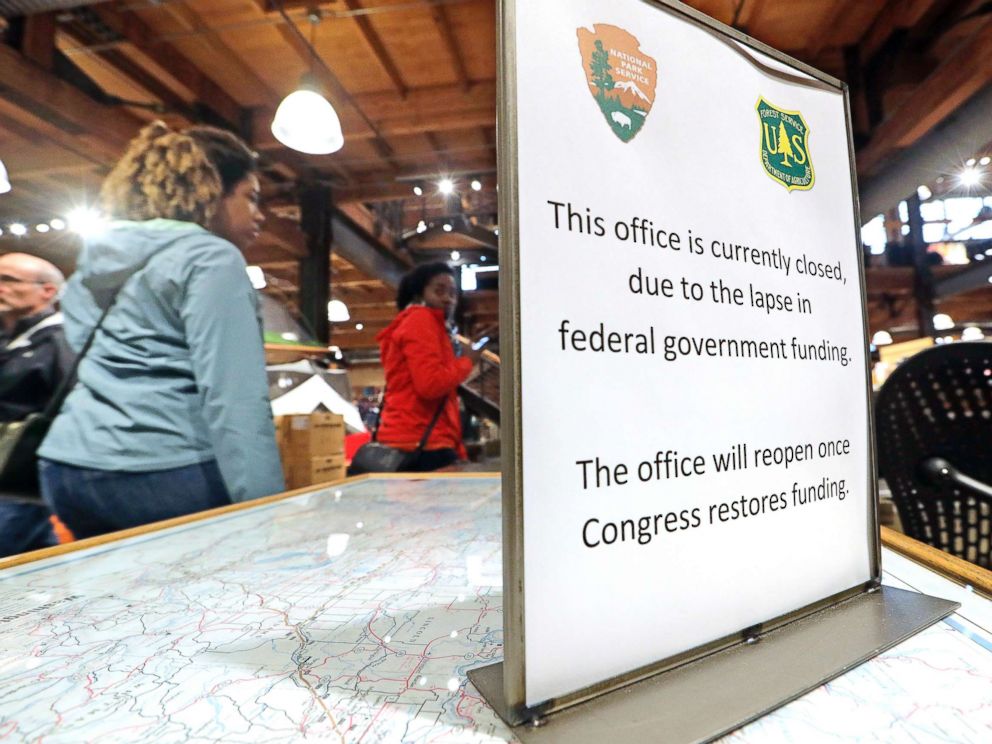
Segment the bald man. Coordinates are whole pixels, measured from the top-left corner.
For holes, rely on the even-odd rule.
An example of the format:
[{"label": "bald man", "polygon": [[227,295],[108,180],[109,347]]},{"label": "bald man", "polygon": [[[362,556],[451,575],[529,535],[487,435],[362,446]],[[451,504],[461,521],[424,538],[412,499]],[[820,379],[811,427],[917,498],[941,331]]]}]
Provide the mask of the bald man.
[{"label": "bald man", "polygon": [[[0,254],[0,423],[22,420],[30,414],[44,409],[61,381],[71,368],[72,355],[63,337],[61,314],[55,311],[55,304],[64,280],[62,273],[52,264],[38,257],[22,253]],[[56,544],[47,508],[39,502],[18,501],[16,494],[0,493],[0,556],[11,555]]]}]

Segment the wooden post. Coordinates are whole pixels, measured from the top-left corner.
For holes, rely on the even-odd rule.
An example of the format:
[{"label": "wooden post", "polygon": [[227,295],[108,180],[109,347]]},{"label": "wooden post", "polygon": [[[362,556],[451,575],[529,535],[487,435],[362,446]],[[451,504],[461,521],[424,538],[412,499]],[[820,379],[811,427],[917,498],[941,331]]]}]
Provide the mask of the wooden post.
[{"label": "wooden post", "polygon": [[918,193],[914,193],[906,200],[908,211],[909,233],[906,240],[912,250],[914,270],[914,294],[916,302],[920,336],[935,336],[935,331],[933,324],[934,308],[934,281],[932,271],[927,261],[927,245],[923,237],[922,228],[921,201]]},{"label": "wooden post", "polygon": [[307,255],[300,259],[299,305],[302,317],[320,343],[330,343],[330,324],[328,320],[328,305],[330,298],[330,267],[332,244],[331,210],[332,192],[328,185],[317,183],[303,183],[300,193],[301,228],[306,238]]}]

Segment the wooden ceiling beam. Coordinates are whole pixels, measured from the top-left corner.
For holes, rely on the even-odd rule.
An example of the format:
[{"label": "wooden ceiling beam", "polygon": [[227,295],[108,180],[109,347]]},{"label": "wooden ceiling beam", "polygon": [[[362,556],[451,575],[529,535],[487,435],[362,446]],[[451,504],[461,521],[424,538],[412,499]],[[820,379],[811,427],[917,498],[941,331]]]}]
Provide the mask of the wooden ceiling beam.
[{"label": "wooden ceiling beam", "polygon": [[459,85],[466,92],[470,86],[470,80],[464,59],[458,47],[457,41],[444,7],[440,4],[434,4],[431,9],[431,13],[453,65]]},{"label": "wooden ceiling beam", "polygon": [[12,48],[0,44],[0,99],[45,124],[42,132],[51,140],[90,161],[102,164],[115,161],[123,152],[126,145],[138,130],[142,122],[130,114],[118,108],[113,109],[98,103],[73,86],[27,60]]},{"label": "wooden ceiling beam", "polygon": [[[151,73],[136,63],[118,48],[108,49],[100,48],[95,54],[119,73],[146,92],[149,96],[161,102],[170,112],[174,112],[191,123],[196,122],[196,117],[188,103],[171,88]],[[77,45],[81,45],[87,42],[80,27],[71,27],[60,31],[60,35]]]},{"label": "wooden ceiling beam", "polygon": [[[368,15],[359,13],[352,17],[357,26],[362,37],[393,84],[401,98],[406,98],[408,89],[397,67],[379,35],[372,26]],[[363,6],[356,0],[343,0],[349,11],[355,11],[364,10]]]},{"label": "wooden ceiling beam", "polygon": [[107,4],[98,4],[92,8],[99,18],[145,56],[168,73],[181,88],[187,91],[195,106],[203,106],[215,113],[219,118],[240,132],[247,111],[222,88],[208,77],[172,44],[158,41],[157,35],[148,24],[132,11],[118,12]]},{"label": "wooden ceiling beam", "polygon": [[157,5],[166,13],[178,22],[187,30],[196,32],[196,38],[211,51],[225,67],[248,85],[260,91],[268,98],[278,100],[280,96],[243,61],[239,54],[224,42],[219,33],[213,30],[198,14],[184,2],[171,2]]},{"label": "wooden ceiling beam", "polygon": [[871,139],[858,155],[857,168],[861,174],[869,174],[897,150],[908,147],[950,115],[969,98],[992,81],[992,22],[986,21],[981,28],[942,61],[941,65],[908,96],[873,132]]},{"label": "wooden ceiling beam", "polygon": [[55,59],[56,16],[53,11],[28,15],[25,20],[24,32],[21,44],[21,50],[25,57],[49,72],[54,69]]}]

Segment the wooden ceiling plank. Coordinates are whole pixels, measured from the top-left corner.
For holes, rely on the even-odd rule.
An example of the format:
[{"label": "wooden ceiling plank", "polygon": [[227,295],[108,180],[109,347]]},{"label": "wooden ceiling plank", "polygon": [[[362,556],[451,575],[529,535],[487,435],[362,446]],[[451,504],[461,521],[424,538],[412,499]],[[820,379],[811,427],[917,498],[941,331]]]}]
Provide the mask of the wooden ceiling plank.
[{"label": "wooden ceiling plank", "polygon": [[196,103],[204,105],[232,126],[240,130],[246,110],[223,89],[208,77],[172,44],[156,41],[156,34],[146,22],[133,12],[129,11],[119,14],[106,4],[93,6],[93,11],[108,25],[151,60],[168,72],[184,89],[188,90]]},{"label": "wooden ceiling plank", "polygon": [[[177,113],[191,123],[196,120],[189,105],[166,84],[149,72],[135,63],[117,47],[112,49],[101,49],[95,54],[114,69],[148,94],[148,96],[156,99],[172,112]],[[60,35],[76,45],[86,43],[79,34],[81,29],[60,30]]]},{"label": "wooden ceiling plank", "polygon": [[206,24],[196,11],[180,0],[159,5],[161,9],[187,29],[197,33],[196,38],[209,48],[212,54],[216,55],[229,71],[235,72],[247,85],[260,91],[269,98],[278,100],[278,93],[270,88],[221,37],[219,33]]},{"label": "wooden ceiling plank", "polygon": [[[379,35],[372,26],[367,14],[355,14],[353,19],[357,26],[362,37],[392,82],[401,98],[406,98],[408,89],[397,67]],[[349,11],[365,10],[357,0],[345,0],[345,5]]]},{"label": "wooden ceiling plank", "polygon": [[93,162],[104,163],[116,160],[140,126],[141,121],[128,113],[99,104],[73,86],[28,61],[12,48],[0,44],[0,98],[48,125],[47,132],[50,139]]},{"label": "wooden ceiling plank", "polygon": [[462,90],[467,91],[470,86],[470,80],[464,59],[458,47],[456,38],[443,5],[439,4],[432,6],[431,13],[455,69],[456,77]]},{"label": "wooden ceiling plank", "polygon": [[21,50],[25,57],[49,72],[54,69],[55,54],[56,14],[52,11],[28,16],[25,20],[24,34],[21,44]]},{"label": "wooden ceiling plank", "polygon": [[952,54],[944,59],[942,64],[905,99],[900,107],[890,113],[886,120],[875,129],[871,140],[858,156],[858,170],[863,174],[869,173],[898,148],[908,147],[952,113],[966,100],[992,80],[992,22],[986,22],[982,28]]}]

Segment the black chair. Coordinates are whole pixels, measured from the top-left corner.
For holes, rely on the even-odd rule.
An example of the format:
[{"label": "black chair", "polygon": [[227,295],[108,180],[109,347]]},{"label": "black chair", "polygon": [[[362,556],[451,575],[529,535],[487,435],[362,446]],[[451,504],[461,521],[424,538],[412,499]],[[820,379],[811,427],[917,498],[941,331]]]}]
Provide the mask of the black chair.
[{"label": "black chair", "polygon": [[876,433],[879,473],[886,480],[907,535],[983,567],[992,569],[992,487],[986,484],[992,483],[992,343],[974,342],[937,346],[919,353],[899,366],[884,384],[876,400]]}]

